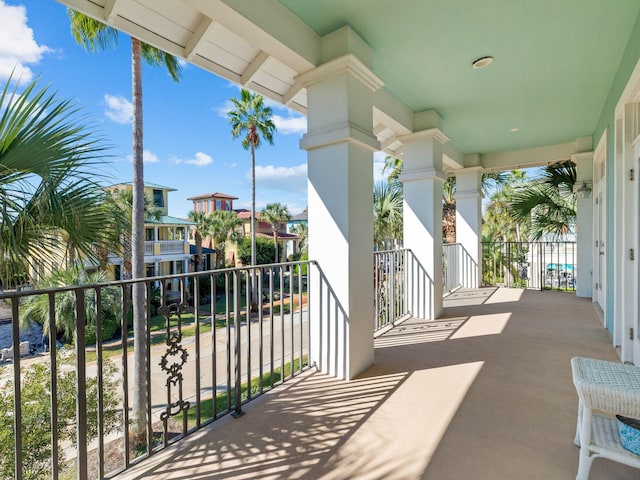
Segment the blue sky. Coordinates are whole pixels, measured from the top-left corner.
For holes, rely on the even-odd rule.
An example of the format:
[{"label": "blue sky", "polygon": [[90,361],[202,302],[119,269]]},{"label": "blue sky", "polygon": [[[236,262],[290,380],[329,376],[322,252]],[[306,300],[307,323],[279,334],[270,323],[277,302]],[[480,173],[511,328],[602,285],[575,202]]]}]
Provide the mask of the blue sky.
[{"label": "blue sky", "polygon": [[[238,86],[190,64],[184,64],[182,81],[175,83],[164,69],[143,66],[143,108],[145,163],[145,180],[175,188],[169,198],[169,214],[180,217],[186,216],[192,206],[187,197],[210,192],[220,192],[240,197],[233,205],[237,208],[250,208],[250,155],[241,146],[239,140],[232,141],[226,115],[230,98],[239,95]],[[130,38],[120,32],[118,48],[91,54],[85,51],[71,38],[66,7],[53,0],[0,0],[0,82],[4,83],[13,70],[22,85],[39,76],[41,86],[48,85],[62,99],[72,99],[88,117],[95,130],[112,146],[113,163],[106,168],[114,183],[132,180],[130,103],[131,97]],[[273,102],[267,102],[274,110],[274,120],[278,129],[272,146],[265,144],[256,152],[256,201],[258,210],[267,203],[277,201],[286,204],[293,215],[303,210],[307,204],[306,153],[299,149],[299,141],[306,130],[306,118]],[[380,180],[384,154],[377,153],[374,164],[374,177]]]}]

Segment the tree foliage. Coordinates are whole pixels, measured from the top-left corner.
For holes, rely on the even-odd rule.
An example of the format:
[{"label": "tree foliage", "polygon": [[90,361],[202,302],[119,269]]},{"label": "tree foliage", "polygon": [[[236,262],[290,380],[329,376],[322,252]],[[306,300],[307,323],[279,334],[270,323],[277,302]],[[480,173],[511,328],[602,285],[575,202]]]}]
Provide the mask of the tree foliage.
[{"label": "tree foliage", "polygon": [[560,237],[574,231],[576,215],[576,196],[573,191],[573,187],[576,181],[576,168],[574,162],[568,161],[545,167],[541,177],[523,185],[516,189],[511,196],[510,209],[511,216],[515,222],[530,222],[531,239],[539,240],[545,235],[550,234]]},{"label": "tree foliage", "polygon": [[[22,466],[25,480],[38,480],[51,478],[52,464],[51,426],[51,392],[50,388],[51,370],[48,363],[37,363],[26,370],[21,386]],[[57,433],[60,443],[76,446],[76,384],[77,376],[74,370],[63,371],[57,370],[57,396],[56,401],[58,418]],[[15,469],[13,412],[14,408],[14,387],[13,380],[9,380],[0,387],[0,471],[0,479],[14,478]],[[103,366],[103,421],[104,434],[107,435],[121,427],[116,408],[118,404],[116,379],[116,369],[112,362],[106,360]],[[89,376],[86,383],[87,410],[86,415],[88,441],[98,436],[98,378]],[[60,471],[65,467],[64,450],[60,447],[56,466]]]},{"label": "tree foliage", "polygon": [[267,204],[260,214],[261,219],[271,224],[272,233],[273,233],[275,255],[274,259],[274,263],[278,263],[280,261],[278,253],[278,237],[280,225],[287,222],[291,219],[291,216],[286,205],[277,202]]},{"label": "tree foliage", "polygon": [[227,241],[237,242],[242,238],[242,234],[237,229],[243,224],[234,211],[218,210],[210,213],[210,229],[209,234],[213,237],[214,247],[216,251],[216,268],[220,268],[223,264],[225,260],[225,250]]},{"label": "tree foliage", "polygon": [[[95,343],[95,327],[98,310],[101,314],[104,340],[110,339],[116,332],[120,323],[121,292],[119,288],[101,288],[101,305],[97,305],[96,289],[85,289],[86,344]],[[88,273],[80,269],[68,269],[54,272],[40,280],[36,285],[38,289],[43,289],[79,285],[93,285],[107,281],[107,274],[103,271]],[[75,320],[76,298],[73,290],[59,292],[54,294],[55,308],[55,323],[57,331],[54,336],[60,333],[66,342],[71,342],[75,340]],[[21,321],[23,325],[30,321],[34,321],[42,325],[44,334],[49,336],[49,295],[44,294],[27,297],[21,311]]]},{"label": "tree foliage", "polygon": [[380,250],[395,248],[402,241],[403,227],[403,206],[402,185],[398,180],[394,182],[376,182],[374,185],[373,197],[374,239],[374,247]]},{"label": "tree foliage", "polygon": [[93,260],[97,259],[96,246],[106,245],[111,240],[103,228],[108,216],[103,204],[104,191],[100,182],[102,178],[98,165],[104,165],[106,148],[102,140],[86,127],[86,120],[69,101],[59,100],[45,88],[38,90],[37,83],[32,81],[21,93],[9,90],[11,77],[0,93],[0,213],[0,279],[6,284],[27,276],[30,270],[37,271],[40,262],[61,264],[71,257]]},{"label": "tree foliage", "polygon": [[[273,259],[275,254],[275,249],[273,244],[268,238],[256,238],[256,265],[261,265],[273,263]],[[238,244],[238,256],[243,265],[250,265],[251,261],[251,241],[248,237],[244,237]]]}]

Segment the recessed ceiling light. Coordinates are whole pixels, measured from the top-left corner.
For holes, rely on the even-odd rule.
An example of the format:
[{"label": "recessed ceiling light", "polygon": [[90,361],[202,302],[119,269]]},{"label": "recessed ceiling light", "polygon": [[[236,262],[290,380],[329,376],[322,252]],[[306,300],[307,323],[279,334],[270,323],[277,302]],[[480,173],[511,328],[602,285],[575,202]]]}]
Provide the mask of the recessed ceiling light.
[{"label": "recessed ceiling light", "polygon": [[491,56],[487,56],[479,58],[472,62],[472,67],[476,69],[483,68],[489,65],[493,62],[494,58]]},{"label": "recessed ceiling light", "polygon": [[518,127],[514,128],[512,128],[511,127],[510,132],[516,132],[520,131],[520,128],[516,128]]}]

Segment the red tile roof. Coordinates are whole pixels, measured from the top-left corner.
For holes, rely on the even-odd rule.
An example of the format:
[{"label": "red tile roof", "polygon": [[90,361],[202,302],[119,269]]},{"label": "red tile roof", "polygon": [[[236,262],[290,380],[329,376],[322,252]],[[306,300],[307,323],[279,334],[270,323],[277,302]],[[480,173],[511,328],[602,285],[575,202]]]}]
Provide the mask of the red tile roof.
[{"label": "red tile roof", "polygon": [[228,199],[235,200],[239,198],[239,197],[234,196],[218,192],[214,192],[216,193],[211,193],[203,194],[187,198],[187,200],[192,200],[213,199],[213,198]]}]

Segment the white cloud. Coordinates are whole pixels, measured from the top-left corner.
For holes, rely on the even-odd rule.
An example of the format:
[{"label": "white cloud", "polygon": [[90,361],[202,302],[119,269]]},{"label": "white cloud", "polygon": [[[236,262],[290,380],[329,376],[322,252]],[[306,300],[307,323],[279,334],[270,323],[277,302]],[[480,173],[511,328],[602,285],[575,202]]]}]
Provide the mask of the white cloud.
[{"label": "white cloud", "polygon": [[197,152],[194,158],[185,161],[185,163],[193,165],[200,167],[208,165],[213,162],[213,158],[210,156],[202,152]]},{"label": "white cloud", "polygon": [[214,111],[221,117],[226,118],[228,113],[234,109],[234,104],[230,101],[232,100],[224,100],[226,101],[222,104],[216,107],[214,107]]},{"label": "white cloud", "polygon": [[130,124],[132,121],[132,103],[124,97],[105,94],[104,98],[106,105],[105,115],[111,120],[116,123],[125,124]]},{"label": "white cloud", "polygon": [[[157,155],[150,151],[151,150],[144,149],[143,152],[143,162],[146,163],[158,163],[159,159]],[[131,155],[127,157],[130,162],[134,161],[133,160],[133,156]]]},{"label": "white cloud", "polygon": [[150,150],[144,149],[143,154],[143,161],[146,163],[155,163],[159,162],[159,158],[153,153]]},{"label": "white cloud", "polygon": [[176,164],[188,164],[193,165],[198,167],[202,167],[210,164],[214,161],[212,157],[205,153],[201,152],[197,152],[194,156],[194,158],[189,159],[177,158],[173,158],[171,161]]},{"label": "white cloud", "polygon": [[45,53],[51,52],[50,48],[44,45],[39,45],[34,38],[33,31],[27,24],[27,14],[25,6],[10,6],[5,4],[4,0],[0,0],[0,78],[6,79],[13,73],[13,78],[24,83],[32,80],[33,73],[28,64],[37,64]]},{"label": "white cloud", "polygon": [[255,170],[256,183],[259,183],[260,187],[297,193],[301,193],[306,192],[307,186],[307,164],[303,164],[293,167],[277,167],[272,165],[266,166],[257,166]]},{"label": "white cloud", "polygon": [[301,134],[306,132],[307,128],[307,119],[303,116],[291,116],[286,118],[279,115],[273,115],[272,119],[277,129],[278,133],[286,134]]}]

